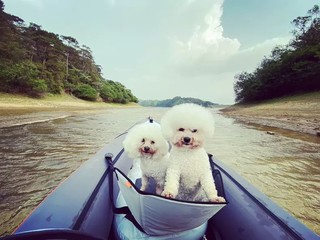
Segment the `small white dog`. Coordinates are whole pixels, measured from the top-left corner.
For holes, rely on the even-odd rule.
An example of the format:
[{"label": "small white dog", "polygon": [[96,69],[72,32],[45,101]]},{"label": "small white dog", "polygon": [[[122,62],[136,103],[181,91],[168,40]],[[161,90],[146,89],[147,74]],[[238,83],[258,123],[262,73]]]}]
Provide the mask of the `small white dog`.
[{"label": "small white dog", "polygon": [[174,198],[182,200],[195,201],[226,202],[224,198],[218,196],[211,170],[207,153],[203,147],[205,138],[213,135],[214,131],[214,122],[213,115],[205,108],[195,104],[188,103],[175,106],[166,113],[161,120],[161,126],[164,137],[172,144],[170,155],[169,165],[167,171],[164,189],[161,195],[170,198]]},{"label": "small white dog", "polygon": [[159,124],[153,123],[144,123],[135,126],[129,131],[123,143],[124,148],[128,155],[130,157],[134,159],[134,161],[140,161],[140,166],[142,174],[142,185],[140,189],[141,191],[145,191],[148,186],[150,178],[154,179],[156,183],[156,194],[160,195],[163,190],[166,172],[168,164],[169,156],[169,145],[162,135],[161,129]]}]

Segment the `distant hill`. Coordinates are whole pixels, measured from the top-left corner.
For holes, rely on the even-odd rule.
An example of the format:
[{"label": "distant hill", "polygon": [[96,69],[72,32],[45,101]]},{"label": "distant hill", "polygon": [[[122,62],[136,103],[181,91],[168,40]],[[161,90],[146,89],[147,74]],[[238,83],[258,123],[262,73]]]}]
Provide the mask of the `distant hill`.
[{"label": "distant hill", "polygon": [[200,105],[206,107],[213,107],[218,105],[220,104],[209,102],[211,101],[205,101],[195,98],[189,98],[191,97],[186,98],[178,96],[171,99],[161,100],[141,100],[140,99],[139,104],[143,106],[163,107],[171,107],[179,104],[186,103],[192,103]]}]

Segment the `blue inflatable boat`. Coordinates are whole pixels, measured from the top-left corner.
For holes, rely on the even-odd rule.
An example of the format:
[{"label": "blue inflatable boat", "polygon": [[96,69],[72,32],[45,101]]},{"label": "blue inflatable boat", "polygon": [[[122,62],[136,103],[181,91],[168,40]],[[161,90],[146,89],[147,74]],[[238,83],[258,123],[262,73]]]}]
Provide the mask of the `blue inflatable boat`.
[{"label": "blue inflatable boat", "polygon": [[[127,133],[123,133],[102,149],[91,159],[85,162],[82,166],[63,182],[50,194],[44,200],[23,222],[10,236],[6,236],[0,239],[26,239],[30,240],[39,239],[81,239],[85,240],[102,239],[119,239],[119,235],[114,226],[117,222],[115,218],[114,203],[120,194],[119,187],[116,181],[110,184],[113,173],[107,162],[112,161],[113,166],[125,174],[129,172],[133,162],[124,152],[122,143]],[[218,160],[213,157],[215,171],[219,171],[223,180],[223,188],[222,183],[216,182],[218,190],[222,188],[228,203],[204,225],[200,226],[206,235],[202,239],[233,240],[272,240],[295,239],[316,240],[320,237],[281,208],[241,177]],[[111,189],[114,194],[109,194]],[[178,237],[169,239],[180,239]],[[144,239],[154,239],[150,237]],[[126,239],[135,239],[129,237]]]}]

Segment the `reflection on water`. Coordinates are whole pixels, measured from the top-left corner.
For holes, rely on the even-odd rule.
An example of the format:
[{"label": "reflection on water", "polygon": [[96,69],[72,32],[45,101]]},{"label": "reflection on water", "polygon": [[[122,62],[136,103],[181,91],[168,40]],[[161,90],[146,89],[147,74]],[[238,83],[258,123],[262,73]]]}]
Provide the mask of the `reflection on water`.
[{"label": "reflection on water", "polygon": [[[129,108],[127,109],[113,109],[102,111],[91,111],[74,113],[66,112],[7,114],[0,117],[1,126],[0,131],[0,224],[1,228],[0,235],[10,233],[47,194],[84,162],[107,143],[138,121],[151,115],[156,119],[160,119],[166,109],[152,108]],[[207,150],[231,167],[271,198],[306,224],[316,232],[320,232],[318,225],[320,218],[319,214],[320,202],[318,195],[320,188],[320,169],[319,164],[320,158],[319,143],[295,136],[291,137],[286,134],[278,133],[272,136],[265,133],[265,129],[261,128],[257,130],[255,126],[245,126],[230,119],[217,114],[215,109],[216,129],[215,136],[206,143]],[[31,121],[37,123],[31,124],[26,124]]]}]

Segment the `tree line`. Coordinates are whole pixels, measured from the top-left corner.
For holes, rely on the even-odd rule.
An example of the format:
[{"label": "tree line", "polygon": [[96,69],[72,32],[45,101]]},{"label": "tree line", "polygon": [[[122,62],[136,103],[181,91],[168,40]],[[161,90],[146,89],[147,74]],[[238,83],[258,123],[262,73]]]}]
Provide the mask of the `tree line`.
[{"label": "tree line", "polygon": [[320,90],[320,13],[319,6],[316,5],[308,11],[306,16],[298,17],[291,22],[294,26],[293,37],[287,46],[278,46],[274,48],[269,56],[264,58],[258,67],[251,73],[243,72],[235,76],[235,80],[234,89],[236,97],[236,102],[244,103],[265,100],[283,96]]},{"label": "tree line", "polygon": [[206,107],[212,107],[218,105],[218,104],[210,102],[211,101],[204,101],[196,98],[186,97],[182,97],[178,96],[171,99],[161,100],[147,100],[139,101],[139,104],[143,106],[162,107],[170,107],[184,103],[192,103],[200,105]]},{"label": "tree line", "polygon": [[91,49],[84,45],[80,46],[77,40],[73,37],[60,35],[43,30],[41,26],[31,22],[28,27],[21,18],[4,12],[4,2],[0,0],[0,91],[11,93],[20,93],[27,94],[34,97],[40,97],[48,93],[59,94],[63,92],[70,94],[82,99],[94,101],[100,98],[106,102],[126,103],[131,102],[138,102],[138,99],[134,96],[130,90],[120,83],[110,80],[106,80],[102,77],[101,66],[97,65],[93,58]]}]

